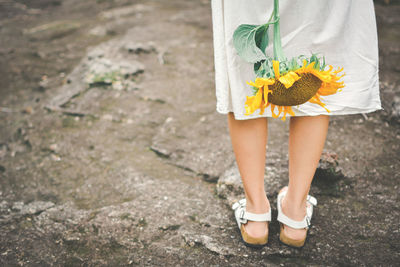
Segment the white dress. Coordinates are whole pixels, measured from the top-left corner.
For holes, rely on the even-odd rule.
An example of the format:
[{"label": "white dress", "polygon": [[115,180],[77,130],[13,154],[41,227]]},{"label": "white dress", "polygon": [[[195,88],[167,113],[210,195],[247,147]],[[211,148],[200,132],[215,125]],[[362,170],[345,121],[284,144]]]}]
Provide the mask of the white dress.
[{"label": "white dress", "polygon": [[[339,115],[371,112],[382,109],[379,88],[379,79],[378,70],[379,64],[377,30],[373,0],[280,0],[280,29],[283,50],[287,58],[302,55],[309,57],[312,52],[325,56],[327,65],[332,65],[334,70],[342,66],[346,75],[339,81],[344,81],[345,86],[342,91],[332,95],[321,96],[321,100],[331,112],[329,113],[320,105],[308,102],[292,107],[296,116],[331,115]],[[266,108],[262,116],[259,109],[250,115],[244,115],[246,96],[252,96],[252,88],[245,81],[255,81],[256,76],[253,69],[253,64],[245,62],[237,53],[233,45],[232,37],[235,30],[240,24],[250,24],[259,25],[267,22],[273,10],[273,0],[211,0],[212,14],[214,50],[216,102],[217,113],[226,114],[234,111],[235,119],[242,120],[263,117],[272,117],[270,107]],[[268,55],[273,56],[273,41],[272,26],[269,28],[270,43],[266,51]]]}]

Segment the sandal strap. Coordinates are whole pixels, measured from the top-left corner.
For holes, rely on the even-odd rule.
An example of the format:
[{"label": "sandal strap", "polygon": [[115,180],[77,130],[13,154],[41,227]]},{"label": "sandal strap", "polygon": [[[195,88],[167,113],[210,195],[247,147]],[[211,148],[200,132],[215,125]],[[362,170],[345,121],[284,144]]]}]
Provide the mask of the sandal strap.
[{"label": "sandal strap", "polygon": [[271,221],[271,211],[265,213],[259,214],[249,212],[244,209],[243,209],[240,214],[240,217],[241,219],[245,219],[253,221]]},{"label": "sandal strap", "polygon": [[317,199],[309,195],[307,197],[307,202],[311,205],[307,205],[306,216],[300,221],[296,221],[286,216],[282,211],[281,206],[281,202],[287,191],[285,191],[278,194],[277,202],[278,214],[277,220],[282,223],[292,228],[297,229],[301,229],[305,228],[308,229],[311,225],[311,219],[313,211],[313,206],[317,204]]},{"label": "sandal strap", "polygon": [[236,202],[232,205],[232,209],[234,209],[236,213],[237,211],[239,221],[242,223],[246,223],[248,221],[246,220],[257,221],[271,221],[271,208],[268,212],[264,213],[254,213],[246,211],[246,200],[245,198]]},{"label": "sandal strap", "polygon": [[307,200],[311,205],[315,206],[317,205],[317,201],[316,198],[310,195],[307,195]]}]

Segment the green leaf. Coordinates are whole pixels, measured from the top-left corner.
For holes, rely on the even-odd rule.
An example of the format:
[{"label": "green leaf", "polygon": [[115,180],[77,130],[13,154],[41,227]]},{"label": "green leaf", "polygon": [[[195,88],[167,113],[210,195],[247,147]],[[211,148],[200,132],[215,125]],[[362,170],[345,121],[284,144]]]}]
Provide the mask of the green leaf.
[{"label": "green leaf", "polygon": [[268,45],[269,40],[268,31],[269,25],[267,24],[259,27],[256,32],[255,39],[257,47],[266,55],[266,53],[265,52]]},{"label": "green leaf", "polygon": [[262,60],[254,64],[254,70],[257,77],[265,77],[267,72],[268,72],[268,69],[266,64],[266,60]]},{"label": "green leaf", "polygon": [[265,70],[265,76],[268,78],[274,78],[275,76],[273,68],[272,60],[273,59],[269,57],[266,61],[263,62],[262,66]]},{"label": "green leaf", "polygon": [[294,56],[291,61],[290,68],[291,70],[295,70],[299,68],[299,66],[297,62],[297,60]]},{"label": "green leaf", "polygon": [[325,57],[324,55],[323,57],[323,64],[320,69],[320,70],[324,70],[326,66]]},{"label": "green leaf", "polygon": [[311,62],[315,62],[315,63],[313,68],[315,69],[319,69],[319,61],[317,56],[315,55],[317,54],[312,53],[312,56],[310,58],[310,64]]},{"label": "green leaf", "polygon": [[264,69],[262,67],[262,63],[264,60],[257,62],[254,64],[254,71],[257,77],[262,77],[262,76],[264,73]]},{"label": "green leaf", "polygon": [[263,59],[262,61],[256,62],[254,65],[254,71],[256,72],[260,69],[261,65],[264,61]]},{"label": "green leaf", "polygon": [[[241,24],[235,31],[233,35],[233,42],[234,46],[240,57],[241,57],[246,61],[250,63],[255,63],[267,58],[264,53],[257,45],[256,40],[256,34],[258,30],[267,26],[263,25],[257,25]],[[265,46],[265,40],[261,40],[264,38],[258,38],[260,46]]]},{"label": "green leaf", "polygon": [[259,89],[259,88],[252,86],[253,94],[254,95],[256,95]]}]

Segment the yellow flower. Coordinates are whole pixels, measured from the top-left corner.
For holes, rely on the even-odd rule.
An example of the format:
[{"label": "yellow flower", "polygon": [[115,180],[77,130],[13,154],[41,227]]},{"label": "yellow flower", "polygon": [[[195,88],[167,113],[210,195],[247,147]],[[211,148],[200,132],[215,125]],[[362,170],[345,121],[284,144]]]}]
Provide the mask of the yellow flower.
[{"label": "yellow flower", "polygon": [[253,113],[256,109],[260,108],[260,114],[261,116],[264,112],[264,108],[268,106],[268,94],[273,92],[267,88],[269,87],[267,86],[274,84],[275,80],[274,79],[262,78],[256,78],[255,83],[251,82],[246,82],[250,85],[258,88],[258,90],[255,96],[247,96],[246,99],[245,105],[246,105],[245,109],[246,111],[245,115],[249,115]]},{"label": "yellow flower", "polygon": [[[338,76],[339,72],[343,71],[343,67],[335,71],[332,71],[333,67],[330,65],[328,70],[320,70],[314,69],[315,62],[308,64],[306,60],[303,61],[303,66],[295,70],[289,72],[281,76],[279,69],[279,61],[273,60],[273,68],[275,75],[275,79],[265,78],[256,78],[255,82],[246,82],[250,85],[258,88],[257,95],[246,98],[245,107],[246,111],[245,115],[249,115],[259,108],[261,116],[264,112],[264,110],[270,103],[272,115],[275,119],[283,112],[282,120],[285,121],[287,113],[294,117],[295,115],[291,106],[299,105],[308,102],[317,104],[324,108],[329,112],[331,111],[325,107],[326,105],[321,101],[320,96],[324,96],[334,94],[339,91],[344,87],[344,82],[337,81],[346,74]],[[274,112],[276,106],[278,110],[278,114]]]}]

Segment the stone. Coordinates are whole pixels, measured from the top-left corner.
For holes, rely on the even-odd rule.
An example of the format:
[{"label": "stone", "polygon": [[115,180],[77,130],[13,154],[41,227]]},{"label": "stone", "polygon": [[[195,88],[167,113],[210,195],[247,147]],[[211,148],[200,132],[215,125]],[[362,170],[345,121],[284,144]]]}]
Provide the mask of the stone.
[{"label": "stone", "polygon": [[229,255],[233,255],[233,252],[229,249],[225,247],[221,244],[215,241],[212,237],[205,235],[194,235],[190,233],[182,233],[182,237],[183,237],[187,245],[191,246],[189,247],[193,247],[196,245],[202,245],[207,248],[207,249],[220,255],[224,255],[225,256]]},{"label": "stone", "polygon": [[17,212],[21,211],[24,205],[24,203],[20,201],[16,202],[14,202],[11,208],[11,210]]},{"label": "stone", "polygon": [[23,34],[29,35],[32,40],[41,40],[46,39],[50,40],[63,37],[77,30],[82,25],[76,21],[71,21],[61,20],[59,21],[55,21],[37,26],[35,27],[23,30]]},{"label": "stone", "polygon": [[9,205],[7,201],[4,200],[0,202],[0,213],[3,214],[7,214],[9,210]]},{"label": "stone", "polygon": [[233,204],[237,199],[238,197],[243,195],[243,187],[241,177],[237,167],[237,166],[236,162],[235,164],[226,170],[219,178],[216,186],[216,190],[219,197],[226,199],[227,199],[229,204]]},{"label": "stone", "polygon": [[395,118],[399,120],[400,120],[400,96],[396,96],[393,98],[392,109],[392,113],[391,115]]},{"label": "stone", "polygon": [[20,213],[23,215],[32,215],[37,214],[54,206],[55,204],[51,202],[41,201],[35,201],[25,205],[23,205],[20,210]]},{"label": "stone", "polygon": [[99,16],[106,19],[118,19],[125,16],[129,16],[135,13],[142,12],[150,11],[153,9],[150,6],[141,4],[135,4],[137,5],[126,6],[118,8],[116,8],[102,12]]},{"label": "stone", "polygon": [[131,42],[129,43],[128,43],[123,47],[130,53],[138,54],[143,53],[148,53],[155,52],[157,51],[155,47],[153,42],[143,43],[135,43]]},{"label": "stone", "polygon": [[[193,172],[203,177],[206,181],[213,182],[217,182],[218,178],[232,163],[234,159],[234,155],[231,151],[231,145],[229,140],[229,136],[223,134],[226,130],[225,125],[220,123],[219,120],[215,120],[214,115],[201,116],[195,119],[192,117],[196,115],[185,114],[179,119],[168,117],[160,127],[157,133],[152,140],[151,149],[159,155],[175,165]],[[202,140],[200,143],[196,140]],[[206,139],[202,138],[207,135]]]},{"label": "stone", "polygon": [[95,36],[102,37],[106,35],[107,35],[108,30],[107,29],[104,25],[99,25],[101,26],[97,26],[89,30],[89,34]]}]

